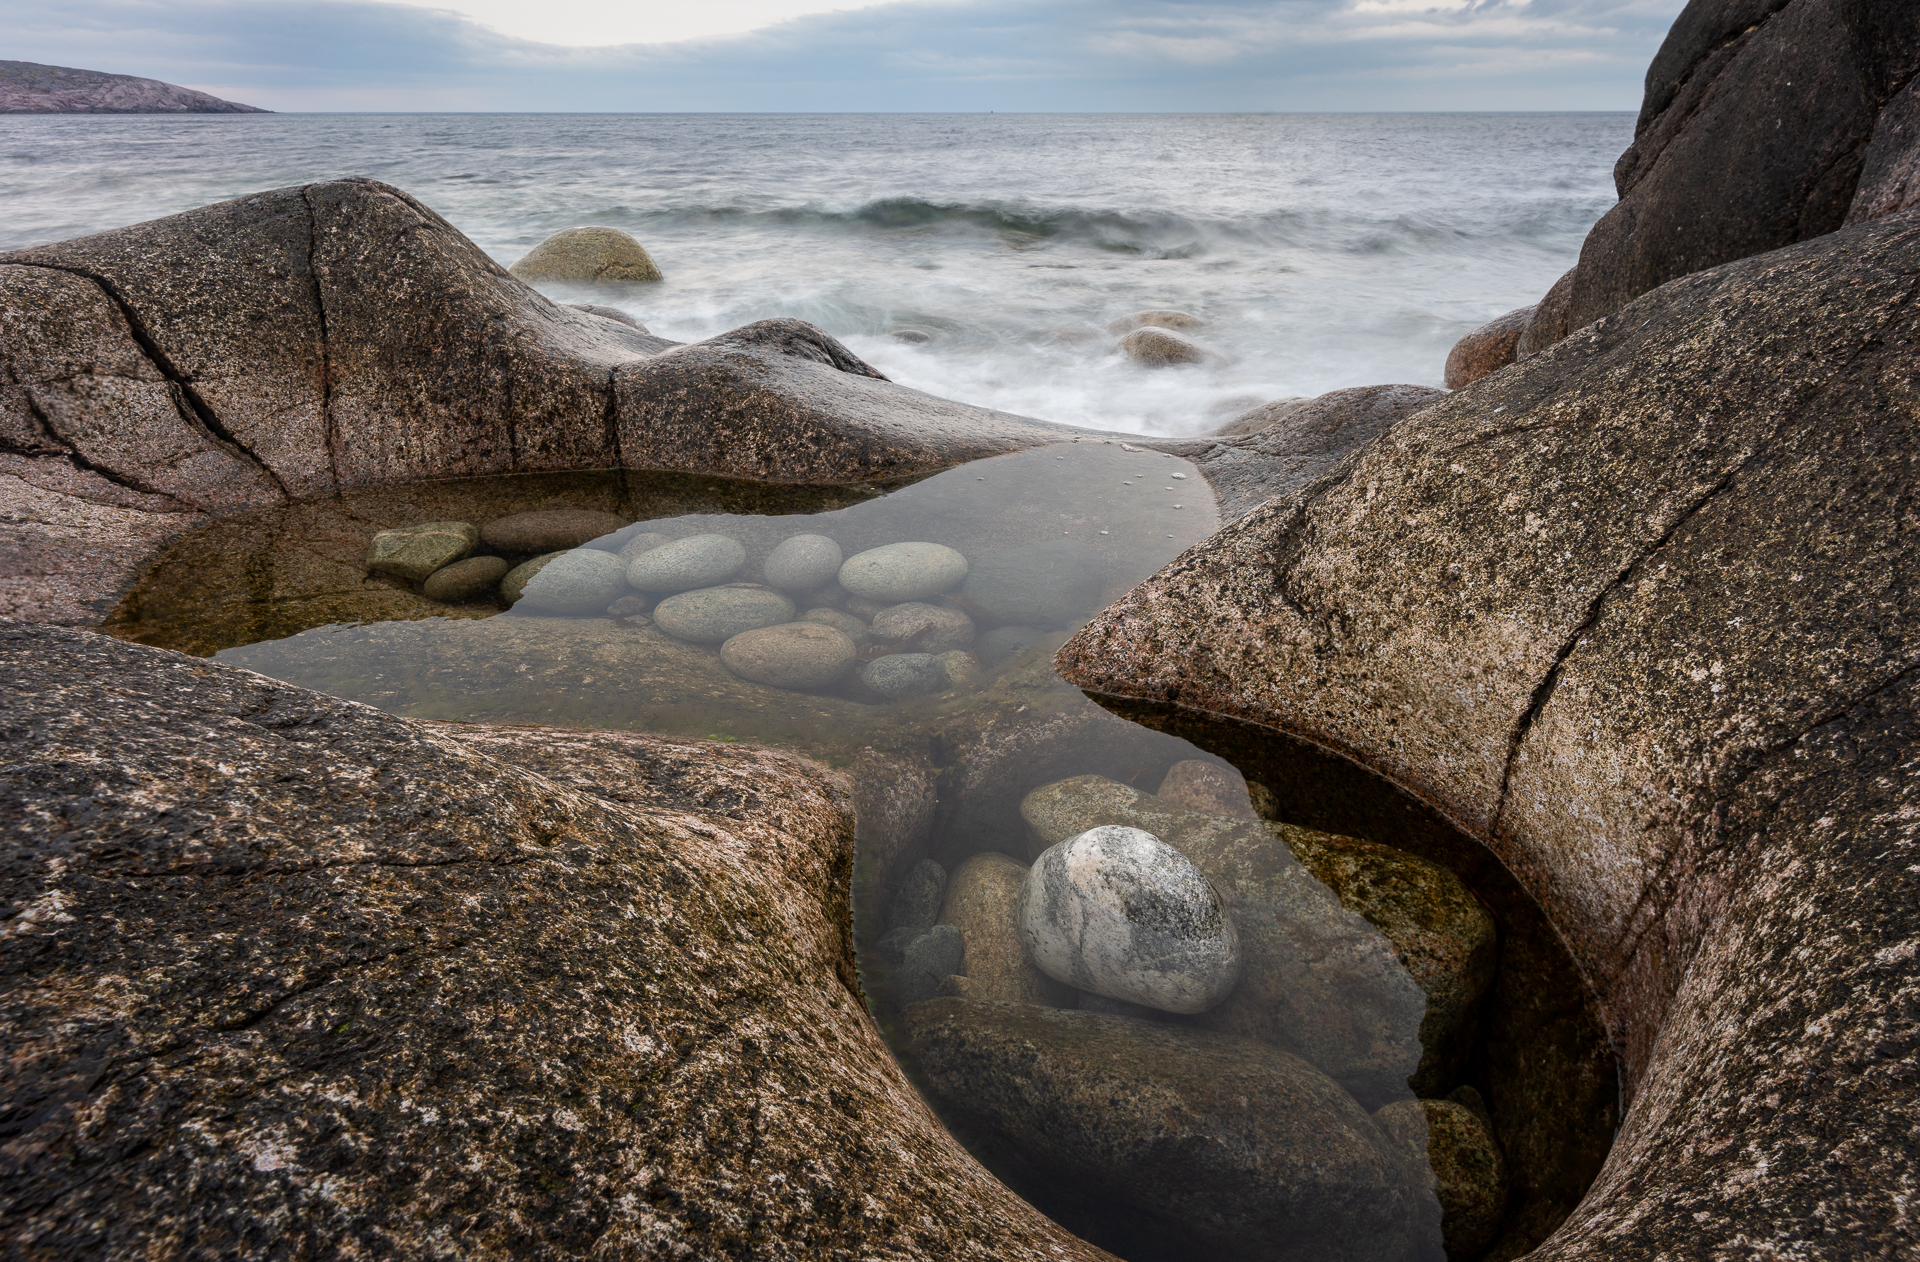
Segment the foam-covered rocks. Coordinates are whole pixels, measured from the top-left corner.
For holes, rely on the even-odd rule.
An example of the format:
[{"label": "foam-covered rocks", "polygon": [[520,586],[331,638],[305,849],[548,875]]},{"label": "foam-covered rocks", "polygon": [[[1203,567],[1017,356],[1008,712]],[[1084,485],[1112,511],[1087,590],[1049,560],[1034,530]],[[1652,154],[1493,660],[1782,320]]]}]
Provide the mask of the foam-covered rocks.
[{"label": "foam-covered rocks", "polygon": [[665,598],[651,613],[656,626],[667,634],[692,643],[721,644],[745,632],[793,621],[794,603],[784,595],[760,586],[736,585],[698,589]]},{"label": "foam-covered rocks", "polygon": [[794,592],[814,591],[833,581],[843,564],[843,553],[839,544],[828,536],[808,533],[789,537],[776,546],[763,563],[763,576],[767,585],[782,590]]},{"label": "foam-covered rocks", "polygon": [[837,574],[842,587],[855,597],[887,605],[923,600],[955,587],[968,576],[968,559],[954,548],[928,542],[901,542],[863,551],[845,561]]},{"label": "foam-covered rocks", "polygon": [[632,557],[627,566],[626,581],[636,590],[659,593],[679,593],[724,583],[736,576],[746,563],[746,550],[736,539],[718,534],[702,534],[668,543]]},{"label": "foam-covered rocks", "polygon": [[794,622],[746,630],[724,641],[720,651],[722,662],[736,674],[750,681],[786,689],[810,690],[829,686],[849,674],[857,661],[858,649],[850,638],[834,627],[808,622]]},{"label": "foam-covered rocks", "polygon": [[615,555],[593,549],[577,548],[551,557],[525,582],[517,605],[522,611],[544,613],[578,615],[602,613],[615,600],[627,592],[626,568]]},{"label": "foam-covered rocks", "polygon": [[1190,860],[1154,835],[1133,827],[1099,826],[1049,848],[1035,862],[1022,885],[1019,907],[1020,935],[1036,965],[1049,976],[1082,990],[1170,1012],[1189,1014],[1205,1011],[1223,1000],[1239,980],[1241,960],[1237,933],[1218,892]]}]

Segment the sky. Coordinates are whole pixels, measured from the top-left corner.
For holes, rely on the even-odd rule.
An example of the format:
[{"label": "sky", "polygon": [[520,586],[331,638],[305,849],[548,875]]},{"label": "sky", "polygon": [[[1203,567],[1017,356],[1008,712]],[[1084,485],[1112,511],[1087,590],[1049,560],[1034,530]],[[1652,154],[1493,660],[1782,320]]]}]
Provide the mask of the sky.
[{"label": "sky", "polygon": [[895,0],[883,3],[807,0],[423,0],[10,0],[0,57],[147,76],[267,108],[291,111],[845,111],[878,112],[1574,110],[1637,110],[1645,69],[1684,0]]}]

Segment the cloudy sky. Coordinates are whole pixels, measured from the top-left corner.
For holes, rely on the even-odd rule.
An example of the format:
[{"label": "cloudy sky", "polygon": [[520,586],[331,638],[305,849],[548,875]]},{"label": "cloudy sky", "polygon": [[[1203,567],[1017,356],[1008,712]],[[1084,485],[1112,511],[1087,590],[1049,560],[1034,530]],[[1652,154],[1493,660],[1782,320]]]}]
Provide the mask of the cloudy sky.
[{"label": "cloudy sky", "polygon": [[1645,68],[1684,0],[892,0],[469,0],[376,3],[364,0],[11,0],[0,57],[144,75],[280,110],[837,111],[1215,111],[1636,109]]}]

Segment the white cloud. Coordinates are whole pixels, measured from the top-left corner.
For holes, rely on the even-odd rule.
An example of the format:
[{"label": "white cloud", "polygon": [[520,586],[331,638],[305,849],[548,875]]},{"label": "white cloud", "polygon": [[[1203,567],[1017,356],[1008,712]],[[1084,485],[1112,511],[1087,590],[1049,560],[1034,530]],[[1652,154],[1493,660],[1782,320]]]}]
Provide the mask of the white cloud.
[{"label": "white cloud", "polygon": [[856,1],[837,3],[830,0],[663,0],[548,0],[532,6],[523,0],[397,0],[403,5],[455,14],[512,38],[559,46],[594,47],[666,43],[741,34],[811,15],[870,7]]}]

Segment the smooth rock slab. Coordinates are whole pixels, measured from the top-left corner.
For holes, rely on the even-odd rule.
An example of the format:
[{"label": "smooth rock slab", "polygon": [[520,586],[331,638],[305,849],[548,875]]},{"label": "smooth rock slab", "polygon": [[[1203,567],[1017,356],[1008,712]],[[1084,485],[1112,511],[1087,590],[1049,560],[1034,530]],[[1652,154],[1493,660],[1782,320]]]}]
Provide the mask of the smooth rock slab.
[{"label": "smooth rock slab", "polygon": [[746,550],[736,539],[719,534],[703,534],[672,542],[632,557],[627,569],[627,582],[636,590],[659,593],[678,593],[725,583],[739,573],[746,563]]},{"label": "smooth rock slab", "polygon": [[890,701],[906,700],[945,690],[951,683],[945,664],[935,655],[923,653],[890,654],[876,659],[861,669],[860,678],[873,692]]},{"label": "smooth rock slab", "polygon": [[683,592],[661,601],[652,614],[655,624],[666,633],[687,642],[719,644],[745,632],[790,622],[795,614],[792,600],[763,586],[736,585]]},{"label": "smooth rock slab", "polygon": [[752,629],[733,636],[721,644],[721,660],[731,671],[750,681],[787,689],[808,690],[826,687],[845,677],[857,663],[858,649],[845,634],[829,626],[798,622]]},{"label": "smooth rock slab", "polygon": [[600,614],[614,601],[626,593],[625,566],[613,554],[579,547],[552,557],[533,575],[525,581],[516,607],[525,612],[577,615]]},{"label": "smooth rock slab", "polygon": [[451,603],[458,603],[486,595],[496,590],[509,571],[509,563],[500,557],[484,556],[457,561],[434,572],[423,584],[423,593],[431,599]]},{"label": "smooth rock slab", "polygon": [[839,569],[839,583],[853,596],[885,605],[924,600],[956,586],[968,575],[968,558],[948,546],[925,542],[903,542],[866,550],[848,559]]},{"label": "smooth rock slab", "polygon": [[1187,858],[1152,834],[1134,828],[1098,826],[1046,850],[1036,861],[1022,884],[1018,922],[1022,939],[1036,965],[1049,976],[1082,990],[1175,1013],[1199,1013],[1218,1004],[1240,979],[1239,938],[1218,892]]},{"label": "smooth rock slab", "polygon": [[1239,1262],[1401,1262],[1420,1244],[1437,1250],[1438,1240],[1419,1239],[1422,1193],[1410,1185],[1402,1153],[1340,1087],[1304,1061],[1255,1041],[1079,1011],[941,997],[916,1006],[905,1015],[919,1070],[940,1105],[989,1137],[1017,1189],[1062,1224],[1131,1259],[1203,1258]]},{"label": "smooth rock slab", "polygon": [[479,532],[468,522],[433,522],[378,532],[372,540],[367,561],[369,570],[417,582],[423,581],[436,571],[465,557],[474,548]]},{"label": "smooth rock slab", "polygon": [[581,547],[596,539],[620,530],[628,524],[627,519],[601,511],[580,509],[534,510],[489,521],[480,531],[480,539],[488,547],[501,552],[516,554],[541,554]]},{"label": "smooth rock slab", "polygon": [[801,534],[787,538],[775,547],[763,563],[762,572],[766,584],[784,591],[798,592],[813,591],[834,581],[844,561],[842,549],[836,541],[821,534]]},{"label": "smooth rock slab", "polygon": [[885,608],[873,618],[870,629],[872,637],[886,644],[908,647],[914,651],[939,655],[952,650],[964,650],[972,645],[976,637],[976,629],[972,620],[961,610],[918,602],[909,602]]}]

